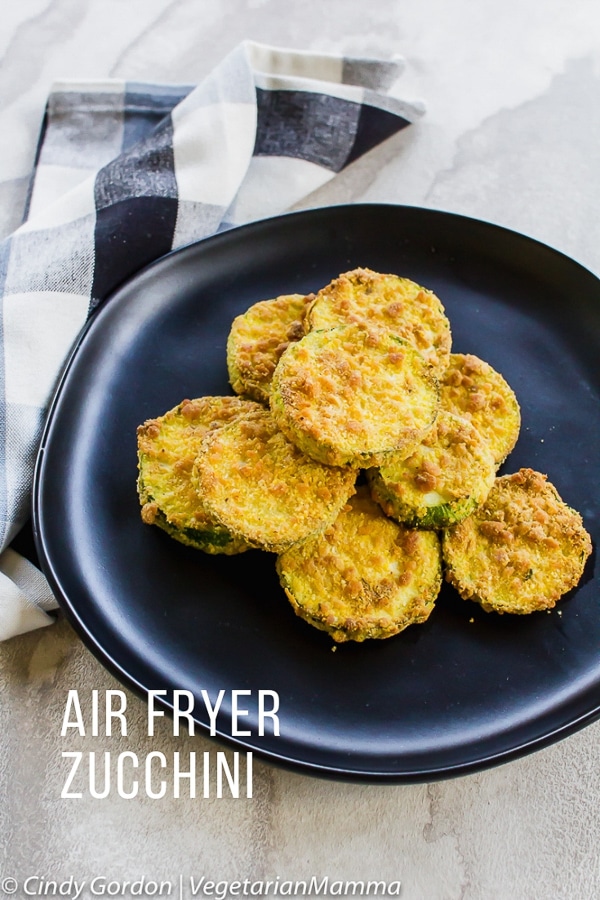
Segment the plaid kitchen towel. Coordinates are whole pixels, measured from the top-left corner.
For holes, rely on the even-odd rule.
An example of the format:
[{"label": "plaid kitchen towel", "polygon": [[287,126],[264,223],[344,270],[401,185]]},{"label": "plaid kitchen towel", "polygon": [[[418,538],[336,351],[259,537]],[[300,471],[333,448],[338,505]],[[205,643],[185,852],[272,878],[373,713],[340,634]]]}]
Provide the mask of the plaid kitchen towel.
[{"label": "plaid kitchen towel", "polygon": [[47,406],[65,358],[85,321],[119,284],[148,263],[175,248],[233,226],[285,211],[372,148],[421,116],[422,105],[399,98],[395,87],[402,60],[354,59],[282,49],[244,41],[198,86],[167,86],[116,81],[55,84],[49,98],[40,139],[25,223],[0,246],[0,640],[50,623],[54,600],[42,574],[9,546],[29,515],[33,466]]}]

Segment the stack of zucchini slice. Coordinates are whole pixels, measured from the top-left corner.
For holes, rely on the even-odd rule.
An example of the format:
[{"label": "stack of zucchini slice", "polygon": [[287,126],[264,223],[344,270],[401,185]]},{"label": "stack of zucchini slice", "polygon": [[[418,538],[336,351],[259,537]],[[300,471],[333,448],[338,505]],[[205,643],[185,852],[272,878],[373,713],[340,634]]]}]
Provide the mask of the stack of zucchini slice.
[{"label": "stack of zucchini slice", "polygon": [[144,522],[157,525],[174,538],[209,553],[238,553],[254,547],[275,554],[280,582],[296,614],[338,642],[389,637],[430,617],[444,574],[462,596],[489,611],[523,613],[549,608],[580,580],[592,544],[579,514],[565,505],[545,476],[528,469],[499,477],[496,473],[517,442],[521,421],[519,404],[507,381],[487,363],[473,355],[452,353],[450,324],[438,296],[409,279],[361,268],[342,274],[312,296],[290,294],[259,302],[233,321],[227,344],[227,363],[234,396],[189,400],[138,427],[139,472],[138,488]]}]

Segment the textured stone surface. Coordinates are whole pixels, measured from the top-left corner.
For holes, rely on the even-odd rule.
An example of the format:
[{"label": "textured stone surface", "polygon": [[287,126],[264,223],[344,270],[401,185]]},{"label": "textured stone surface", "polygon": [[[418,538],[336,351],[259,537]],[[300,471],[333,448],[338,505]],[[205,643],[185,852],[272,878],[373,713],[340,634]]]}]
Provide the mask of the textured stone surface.
[{"label": "textured stone surface", "polygon": [[[595,0],[508,0],[500,5],[487,0],[391,0],[307,2],[293,5],[275,0],[25,0],[3,8],[0,153],[0,230],[5,234],[18,222],[46,93],[54,78],[110,77],[195,82],[242,38],[328,51],[401,53],[408,62],[403,82],[428,103],[427,117],[351,167],[303,205],[363,200],[416,204],[465,213],[515,228],[553,245],[600,272],[600,18]],[[250,799],[59,799],[65,774],[60,729],[67,691],[76,687],[82,695],[120,687],[88,652],[64,620],[53,627],[0,644],[0,875],[88,879],[98,874],[117,879],[205,874],[215,878],[329,878],[402,880],[405,900],[588,900],[600,892],[600,778],[599,723],[531,756],[486,772],[432,785],[376,786],[335,783],[313,779],[255,763],[254,797]],[[69,749],[174,753],[215,749],[205,737],[176,739],[164,727],[153,740],[146,736],[145,704],[128,693],[130,734],[125,738],[70,737]]]}]

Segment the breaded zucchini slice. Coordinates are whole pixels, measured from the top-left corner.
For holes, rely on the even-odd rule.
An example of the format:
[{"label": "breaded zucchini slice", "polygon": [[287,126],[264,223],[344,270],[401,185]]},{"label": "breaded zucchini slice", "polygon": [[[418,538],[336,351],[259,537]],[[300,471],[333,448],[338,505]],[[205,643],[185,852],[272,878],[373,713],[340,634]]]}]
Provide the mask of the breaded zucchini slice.
[{"label": "breaded zucchini slice", "polygon": [[497,478],[485,504],[471,516],[443,533],[443,551],[447,580],[453,584],[463,598],[476,601],[487,611],[502,613],[524,614],[553,607],[562,595],[578,584],[592,547],[590,537],[585,529],[580,515],[565,504],[546,476],[527,467],[513,474]]},{"label": "breaded zucchini slice", "polygon": [[435,419],[438,408],[438,385],[429,367],[413,347],[399,338],[380,331],[369,331],[354,324],[323,331],[312,331],[297,343],[291,344],[282,356],[273,376],[271,410],[281,430],[307,455],[328,465],[363,467],[381,465],[408,456],[423,438]]},{"label": "breaded zucchini slice", "polygon": [[141,518],[147,524],[154,524],[182,543],[213,554],[236,554],[248,549],[248,545],[238,537],[234,536],[208,513],[190,480],[193,465],[204,435],[236,419],[253,403],[234,397],[203,397],[192,400],[186,400],[160,417],[148,420],[137,428],[138,454],[138,493],[142,507]]},{"label": "breaded zucchini slice", "polygon": [[341,275],[318,292],[307,312],[305,322],[305,330],[320,330],[346,324],[360,324],[370,329],[381,326],[384,330],[403,338],[413,345],[433,368],[437,374],[441,374],[447,366],[451,347],[451,336],[450,325],[441,302],[433,292],[408,279],[391,274],[381,274],[365,268],[359,268]]},{"label": "breaded zucchini slice", "polygon": [[210,513],[226,528],[252,546],[274,552],[280,552],[296,542],[324,529],[333,521],[354,491],[356,473],[349,469],[327,467],[305,456],[278,428],[269,410],[253,402],[252,408],[241,418],[206,437],[195,463],[193,479],[199,494]]},{"label": "breaded zucchini slice", "polygon": [[234,391],[262,403],[268,403],[272,376],[277,362],[289,343],[300,339],[304,333],[303,317],[308,304],[312,299],[312,295],[290,294],[256,303],[243,314],[234,319],[227,341],[227,363],[230,382]]},{"label": "breaded zucchini slice", "polygon": [[498,466],[504,461],[515,445],[519,434],[521,420],[519,404],[513,391],[504,378],[488,363],[471,354],[451,354],[449,365],[440,382],[441,391],[440,396],[441,407],[471,420],[490,445]]},{"label": "breaded zucchini slice", "polygon": [[406,459],[396,464],[368,471],[367,475],[373,497],[387,514],[412,527],[431,529],[440,529],[461,521],[485,500],[495,480],[496,467],[493,455],[486,441],[469,421],[441,410],[433,427],[415,451]]},{"label": "breaded zucchini slice", "polygon": [[331,526],[322,534],[295,546],[279,556],[276,565],[281,584],[296,614],[315,627],[329,633],[336,642],[391,637],[412,624],[424,622],[430,615],[441,586],[441,556],[439,538],[434,532],[411,530],[385,516],[380,508],[369,496],[368,488],[363,485]]}]

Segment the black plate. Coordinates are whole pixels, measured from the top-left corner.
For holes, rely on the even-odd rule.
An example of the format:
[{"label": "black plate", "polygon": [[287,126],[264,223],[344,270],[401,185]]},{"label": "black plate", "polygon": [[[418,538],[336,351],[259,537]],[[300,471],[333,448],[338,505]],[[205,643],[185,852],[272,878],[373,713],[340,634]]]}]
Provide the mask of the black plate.
[{"label": "black plate", "polygon": [[[491,224],[437,211],[381,205],[354,205],[302,212],[241,227],[168,255],[124,285],[95,317],[71,360],[49,417],[36,472],[35,528],[43,566],[61,604],[88,646],[123,682],[139,692],[155,688],[191,690],[197,698],[197,721],[207,725],[200,691],[251,690],[248,737],[235,738],[235,746],[261,752],[266,759],[324,776],[379,781],[424,781],[464,773],[516,757],[575,731],[600,715],[600,610],[595,558],[589,562],[582,584],[553,611],[518,618],[486,614],[445,586],[430,621],[389,640],[342,645],[333,654],[330,639],[295,617],[278,585],[272,555],[255,551],[233,558],[214,558],[178,545],[159,530],[141,525],[136,492],[136,425],[189,397],[229,392],[224,347],[232,318],[256,301],[283,293],[314,291],[341,272],[359,266],[401,274],[428,286],[442,297],[452,324],[455,351],[476,353],[504,373],[522,404],[523,432],[503,471],[529,466],[547,473],[565,500],[582,513],[595,542],[598,537],[600,282],[577,263],[537,242]],[[280,693],[281,736],[257,736],[256,693],[260,688]],[[231,737],[229,694],[219,720],[221,737]]]}]

